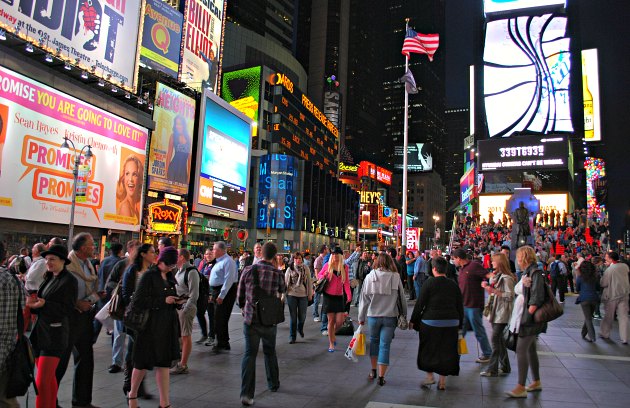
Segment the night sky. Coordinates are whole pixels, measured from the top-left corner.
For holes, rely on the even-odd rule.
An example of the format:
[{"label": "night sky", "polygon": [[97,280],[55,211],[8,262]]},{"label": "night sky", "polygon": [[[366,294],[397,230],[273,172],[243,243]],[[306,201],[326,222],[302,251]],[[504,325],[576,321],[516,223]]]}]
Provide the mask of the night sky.
[{"label": "night sky", "polygon": [[[574,7],[572,15],[577,16],[575,21],[578,37],[574,39],[584,49],[597,48],[599,53],[599,62],[602,121],[602,145],[591,147],[590,154],[603,158],[606,162],[609,181],[609,200],[608,207],[610,212],[611,232],[614,241],[621,238],[623,230],[630,227],[630,144],[628,140],[630,136],[630,61],[628,41],[630,37],[630,2],[623,0],[598,1],[592,0],[568,0],[570,7]],[[468,70],[474,59],[476,49],[482,46],[479,19],[483,8],[481,0],[446,0],[446,28],[443,38],[444,51],[446,55],[446,78],[447,108],[468,107]]]}]

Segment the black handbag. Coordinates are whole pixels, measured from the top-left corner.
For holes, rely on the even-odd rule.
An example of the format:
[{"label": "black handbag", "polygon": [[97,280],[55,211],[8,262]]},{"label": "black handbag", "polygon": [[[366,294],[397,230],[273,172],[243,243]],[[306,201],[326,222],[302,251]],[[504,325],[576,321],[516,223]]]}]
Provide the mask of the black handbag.
[{"label": "black handbag", "polygon": [[[17,324],[18,338],[14,349],[7,360],[7,380],[5,398],[12,398],[25,395],[32,383],[37,395],[37,388],[35,384],[34,368],[35,364],[34,356],[30,341],[23,333],[24,323],[22,308],[18,306],[17,315]],[[22,283],[14,276],[20,290],[19,301],[18,305],[22,304]]]},{"label": "black handbag", "polygon": [[504,332],[504,341],[507,349],[512,351],[516,351],[517,344],[518,338],[518,333],[514,333],[509,330],[510,329],[506,327],[505,331]]},{"label": "black handbag", "polygon": [[122,282],[119,282],[115,288],[112,292],[111,300],[110,301],[108,310],[112,319],[121,321],[124,320],[125,310],[124,302],[122,296]]},{"label": "black handbag", "polygon": [[314,290],[315,292],[320,294],[324,293],[325,288],[327,283],[328,283],[328,279],[325,277],[322,278],[315,282],[314,286]]},{"label": "black handbag", "polygon": [[126,327],[138,333],[143,332],[146,328],[149,318],[150,314],[150,310],[146,309],[141,309],[134,306],[133,298],[125,312],[123,322]]},{"label": "black handbag", "polygon": [[276,325],[285,321],[284,310],[284,302],[274,294],[269,294],[260,287],[259,276],[259,270],[255,265],[252,269],[254,283],[253,294],[254,317],[258,323],[264,326],[271,326]]}]

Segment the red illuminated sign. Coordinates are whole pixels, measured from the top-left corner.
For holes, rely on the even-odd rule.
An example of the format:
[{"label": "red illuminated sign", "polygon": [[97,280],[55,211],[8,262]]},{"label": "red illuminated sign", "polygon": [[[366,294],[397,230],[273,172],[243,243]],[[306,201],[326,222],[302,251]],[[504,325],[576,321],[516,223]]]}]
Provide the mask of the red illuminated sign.
[{"label": "red illuminated sign", "polygon": [[358,176],[361,177],[366,176],[387,185],[391,185],[392,181],[392,172],[373,163],[366,161],[362,161],[359,163]]}]

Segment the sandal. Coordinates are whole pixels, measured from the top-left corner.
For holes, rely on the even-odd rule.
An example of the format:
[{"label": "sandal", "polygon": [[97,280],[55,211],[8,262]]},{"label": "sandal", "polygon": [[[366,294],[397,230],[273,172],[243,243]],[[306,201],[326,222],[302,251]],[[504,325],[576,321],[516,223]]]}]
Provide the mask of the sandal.
[{"label": "sandal", "polygon": [[[138,399],[137,395],[136,397],[131,397],[128,395],[126,396],[127,404],[129,407],[129,402],[133,400],[137,400]],[[137,408],[137,403],[136,406]]]},{"label": "sandal", "polygon": [[374,380],[377,376],[377,371],[376,369],[372,369],[368,377],[370,380]]},{"label": "sandal", "polygon": [[422,387],[425,388],[430,388],[430,386],[436,383],[435,379],[425,379],[421,384]]},{"label": "sandal", "polygon": [[446,388],[446,387],[445,383],[440,382],[437,387],[438,390],[444,391]]}]

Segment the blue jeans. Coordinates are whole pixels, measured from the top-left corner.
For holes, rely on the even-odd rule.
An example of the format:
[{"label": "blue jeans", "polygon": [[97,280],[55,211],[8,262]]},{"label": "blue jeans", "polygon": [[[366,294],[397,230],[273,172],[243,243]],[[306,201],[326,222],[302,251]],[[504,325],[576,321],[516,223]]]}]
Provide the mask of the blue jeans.
[{"label": "blue jeans", "polygon": [[306,312],[308,304],[307,297],[297,297],[288,295],[287,298],[287,304],[289,309],[290,317],[290,322],[289,326],[290,332],[290,339],[295,340],[296,338],[296,326],[299,333],[303,333],[303,330],[306,317]]},{"label": "blue jeans", "polygon": [[316,293],[314,294],[313,313],[313,317],[319,317],[319,310],[321,295],[321,293]]},{"label": "blue jeans", "polygon": [[418,276],[416,280],[414,280],[414,287],[416,295],[416,299],[419,299],[420,297],[420,293],[422,285],[422,283],[418,280],[420,279]]},{"label": "blue jeans", "polygon": [[265,366],[266,370],[267,383],[269,390],[279,388],[279,370],[275,346],[276,342],[277,326],[264,326],[257,324],[248,325],[244,324],[243,329],[245,345],[245,350],[242,361],[241,370],[242,383],[241,388],[241,397],[253,398],[255,393],[256,375],[256,359],[258,352],[260,342],[262,339]]},{"label": "blue jeans", "polygon": [[368,317],[369,330],[370,336],[370,357],[374,357],[378,356],[378,364],[383,365],[389,365],[389,361],[390,347],[391,343],[397,323],[397,317]]},{"label": "blue jeans", "polygon": [[327,314],[322,313],[321,320],[321,324],[320,331],[322,331],[327,330],[328,322],[328,318]]},{"label": "blue jeans", "polygon": [[483,308],[468,308],[464,307],[464,313],[463,336],[466,335],[468,325],[470,325],[482,350],[483,356],[488,357],[492,356],[492,350],[483,323],[482,314]]},{"label": "blue jeans", "polygon": [[126,334],[123,330],[123,322],[115,319],[114,324],[113,338],[112,349],[112,364],[122,367],[125,360],[125,351],[124,346],[126,338]]}]

